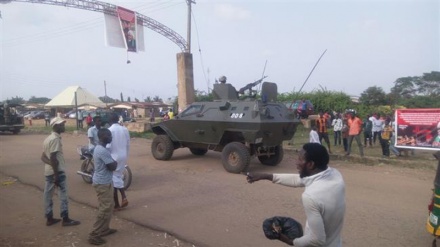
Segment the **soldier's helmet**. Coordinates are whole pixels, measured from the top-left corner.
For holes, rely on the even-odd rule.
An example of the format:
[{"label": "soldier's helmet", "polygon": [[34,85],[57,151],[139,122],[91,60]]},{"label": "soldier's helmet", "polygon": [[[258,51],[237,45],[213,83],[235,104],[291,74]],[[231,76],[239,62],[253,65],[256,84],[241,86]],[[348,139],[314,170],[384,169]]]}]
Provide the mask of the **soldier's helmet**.
[{"label": "soldier's helmet", "polygon": [[226,83],[227,77],[225,76],[220,76],[219,81],[222,83]]}]

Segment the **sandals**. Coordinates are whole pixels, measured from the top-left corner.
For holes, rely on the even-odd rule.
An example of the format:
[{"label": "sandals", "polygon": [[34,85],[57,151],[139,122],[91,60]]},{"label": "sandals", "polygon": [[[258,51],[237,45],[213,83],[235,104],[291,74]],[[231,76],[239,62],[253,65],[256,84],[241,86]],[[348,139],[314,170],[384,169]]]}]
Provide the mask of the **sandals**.
[{"label": "sandals", "polygon": [[128,201],[125,197],[123,200],[122,198],[121,208],[127,207],[128,205]]}]

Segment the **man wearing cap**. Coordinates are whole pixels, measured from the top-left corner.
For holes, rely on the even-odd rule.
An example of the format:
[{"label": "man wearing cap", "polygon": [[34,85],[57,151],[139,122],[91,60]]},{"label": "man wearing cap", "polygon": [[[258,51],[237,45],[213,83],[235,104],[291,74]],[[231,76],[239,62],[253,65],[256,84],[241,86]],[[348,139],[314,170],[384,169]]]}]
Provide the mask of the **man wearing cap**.
[{"label": "man wearing cap", "polygon": [[53,217],[53,195],[56,185],[59,189],[58,194],[60,201],[60,214],[63,220],[62,222],[62,226],[70,226],[79,225],[80,222],[69,218],[68,206],[67,185],[65,170],[65,163],[63,153],[61,138],[61,133],[65,132],[65,120],[59,117],[55,117],[50,121],[50,125],[52,128],[52,133],[43,141],[43,151],[41,159],[45,164],[44,174],[46,182],[45,181],[44,198],[45,216],[47,220],[46,225],[50,226],[62,221]]},{"label": "man wearing cap", "polygon": [[308,143],[303,145],[302,149],[299,153],[296,164],[299,174],[280,174],[258,173],[247,174],[247,182],[252,183],[261,180],[269,180],[273,183],[291,187],[305,187],[302,197],[302,201],[307,219],[303,236],[292,239],[280,232],[277,239],[287,244],[301,247],[312,246],[341,247],[342,243],[341,235],[345,212],[345,184],[342,176],[339,171],[334,168],[328,166],[329,159],[329,155],[325,147],[318,143]]}]

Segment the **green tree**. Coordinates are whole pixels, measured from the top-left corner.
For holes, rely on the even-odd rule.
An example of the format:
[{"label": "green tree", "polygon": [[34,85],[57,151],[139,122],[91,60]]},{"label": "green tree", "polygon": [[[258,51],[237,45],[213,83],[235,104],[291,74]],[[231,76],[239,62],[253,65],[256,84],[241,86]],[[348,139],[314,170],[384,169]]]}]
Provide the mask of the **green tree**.
[{"label": "green tree", "polygon": [[366,89],[361,95],[359,99],[359,102],[368,106],[373,106],[384,105],[388,103],[387,100],[387,96],[383,89],[380,87],[374,86]]},{"label": "green tree", "polygon": [[98,98],[100,99],[100,100],[105,103],[114,103],[118,102],[117,100],[112,98],[108,96],[102,96]]},{"label": "green tree", "polygon": [[436,71],[432,71],[431,73],[424,73],[422,77],[418,79],[415,83],[418,88],[418,93],[422,95],[429,96],[440,96],[440,72]]},{"label": "green tree", "polygon": [[418,95],[416,96],[411,98],[400,100],[399,104],[404,106],[407,108],[440,108],[440,103],[439,96],[426,96]]},{"label": "green tree", "polygon": [[44,97],[39,97],[31,96],[28,101],[28,103],[44,104],[48,103],[51,99]]},{"label": "green tree", "polygon": [[299,100],[305,99],[306,100],[310,100],[314,106],[315,113],[322,111],[331,111],[342,112],[350,108],[354,108],[354,103],[351,99],[350,96],[342,92],[336,92],[332,91],[322,88],[322,89],[311,91],[313,92],[307,93],[303,92],[299,93],[283,93],[278,95],[277,99],[281,102],[286,102],[287,107],[291,107],[293,102]]},{"label": "green tree", "polygon": [[153,101],[150,96],[146,96],[148,97],[144,99],[144,102],[153,102]]},{"label": "green tree", "polygon": [[438,98],[440,95],[440,71],[433,71],[429,73],[425,73],[421,76],[417,76],[407,77],[398,78],[394,83],[395,85],[391,88],[391,92],[389,96],[392,105],[402,105],[409,108],[427,108],[438,107],[439,102]]},{"label": "green tree", "polygon": [[127,98],[127,102],[131,102],[131,99],[129,95]]},{"label": "green tree", "polygon": [[163,101],[160,97],[156,95],[153,99],[153,102],[161,102],[162,104]]},{"label": "green tree", "polygon": [[8,99],[10,104],[24,104],[25,102],[25,100],[21,97],[15,96],[17,97],[13,97],[10,99]]},{"label": "green tree", "polygon": [[392,94],[394,98],[398,99],[403,98],[410,98],[416,95],[417,90],[415,86],[415,81],[418,80],[418,77],[401,77],[403,78],[399,78],[393,83],[395,84],[391,89],[391,94]]},{"label": "green tree", "polygon": [[213,97],[212,93],[209,94],[204,91],[196,90],[195,91],[195,102],[212,101],[213,101]]}]

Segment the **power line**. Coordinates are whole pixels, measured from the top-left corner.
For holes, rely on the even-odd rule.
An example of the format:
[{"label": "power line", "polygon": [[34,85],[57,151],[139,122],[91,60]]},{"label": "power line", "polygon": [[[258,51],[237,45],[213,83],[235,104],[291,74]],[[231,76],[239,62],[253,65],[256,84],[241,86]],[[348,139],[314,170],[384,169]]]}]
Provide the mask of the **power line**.
[{"label": "power line", "polygon": [[[16,46],[53,39],[72,34],[88,30],[99,26],[103,24],[103,21],[101,17],[95,18],[72,25],[66,26],[64,27],[46,31],[47,32],[41,32],[37,34],[34,34],[23,36],[1,41],[1,45],[3,45],[6,47],[11,47]],[[135,9],[151,9],[149,12],[151,13],[182,4],[184,3],[174,3],[170,0],[165,2],[160,2],[153,5],[155,3],[144,4],[134,8]],[[151,5],[153,6],[146,6]]]},{"label": "power line", "polygon": [[203,73],[204,79],[208,86],[208,94],[209,92],[209,82],[206,75],[204,65],[202,53],[200,45],[200,41],[198,29],[197,23],[194,14],[193,10],[192,12],[192,15],[195,26],[197,39],[199,55],[200,55],[200,60]]}]

